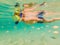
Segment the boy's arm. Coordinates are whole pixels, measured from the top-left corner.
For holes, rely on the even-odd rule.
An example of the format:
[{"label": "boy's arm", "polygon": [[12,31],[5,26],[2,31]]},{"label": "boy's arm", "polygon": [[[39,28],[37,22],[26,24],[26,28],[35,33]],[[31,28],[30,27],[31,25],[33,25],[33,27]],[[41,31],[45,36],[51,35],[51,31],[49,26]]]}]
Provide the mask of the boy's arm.
[{"label": "boy's arm", "polygon": [[42,6],[46,4],[46,2],[43,2],[43,3],[39,5]]},{"label": "boy's arm", "polygon": [[49,20],[45,20],[45,22],[52,22],[58,20],[60,20],[60,18],[56,18]]},{"label": "boy's arm", "polygon": [[33,6],[29,9],[26,10],[31,10],[32,11],[39,7],[44,5],[46,3],[44,2],[41,4],[35,5]]},{"label": "boy's arm", "polygon": [[33,10],[37,8],[46,4],[46,2],[41,3],[43,4],[39,4],[32,7]]}]

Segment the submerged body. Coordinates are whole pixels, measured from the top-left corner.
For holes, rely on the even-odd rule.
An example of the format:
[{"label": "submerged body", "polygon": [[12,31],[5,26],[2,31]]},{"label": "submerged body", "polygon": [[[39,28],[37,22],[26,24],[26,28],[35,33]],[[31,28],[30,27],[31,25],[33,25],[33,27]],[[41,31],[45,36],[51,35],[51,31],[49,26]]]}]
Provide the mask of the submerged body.
[{"label": "submerged body", "polygon": [[[23,15],[22,20],[25,22],[30,23],[28,22],[36,23],[34,22],[43,23],[48,22],[48,23],[56,20],[60,20],[60,18],[55,18],[51,20],[47,20],[44,18],[45,12],[46,11],[35,11],[36,7],[36,6],[28,8],[28,4],[24,6]],[[36,5],[39,6],[40,6],[40,5]],[[40,4],[42,5],[44,4]]]},{"label": "submerged body", "polygon": [[37,23],[35,22],[40,23],[51,22],[56,20],[60,20],[60,18],[56,18],[51,20],[47,20],[44,18],[45,12],[46,11],[38,11],[34,9],[38,9],[36,8],[39,7],[43,5],[44,5],[45,1],[44,3],[40,5],[40,4],[32,6],[34,5],[31,5],[29,7],[29,4],[25,4],[24,6],[24,10],[21,12],[20,13],[20,7],[18,5],[19,8],[17,8],[18,10],[17,9],[14,15],[16,15],[18,19],[15,23],[16,24],[18,24],[20,20],[21,20],[27,23]]},{"label": "submerged body", "polygon": [[[40,7],[40,4],[36,5],[33,6],[33,4],[30,8],[28,4],[25,4],[24,7],[22,20],[26,22],[27,21],[36,21],[36,22],[40,20],[42,20],[38,18],[38,14],[42,12],[40,11],[35,10],[38,8],[36,7]],[[43,5],[42,3],[41,7]]]}]

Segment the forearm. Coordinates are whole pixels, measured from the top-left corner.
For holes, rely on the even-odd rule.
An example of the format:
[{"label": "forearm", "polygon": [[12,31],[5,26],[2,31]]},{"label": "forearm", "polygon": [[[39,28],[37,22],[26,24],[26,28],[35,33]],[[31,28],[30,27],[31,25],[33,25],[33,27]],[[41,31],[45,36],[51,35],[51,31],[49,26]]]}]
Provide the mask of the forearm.
[{"label": "forearm", "polygon": [[38,7],[45,5],[45,2],[44,2],[41,4],[36,5],[32,8],[36,9]]},{"label": "forearm", "polygon": [[46,4],[46,2],[43,2],[43,3],[39,5],[42,6]]},{"label": "forearm", "polygon": [[54,19],[50,20],[44,20],[44,22],[49,23],[55,21]]},{"label": "forearm", "polygon": [[45,22],[52,22],[58,20],[60,20],[60,18],[55,18],[51,20],[45,20]]}]

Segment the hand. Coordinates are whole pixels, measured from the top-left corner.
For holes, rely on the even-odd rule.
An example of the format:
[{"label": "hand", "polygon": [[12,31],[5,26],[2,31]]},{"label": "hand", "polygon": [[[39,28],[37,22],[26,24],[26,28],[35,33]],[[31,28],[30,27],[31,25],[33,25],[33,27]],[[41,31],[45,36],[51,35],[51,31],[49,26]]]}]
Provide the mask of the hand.
[{"label": "hand", "polygon": [[46,2],[42,2],[44,3],[40,4],[40,6],[46,5]]}]

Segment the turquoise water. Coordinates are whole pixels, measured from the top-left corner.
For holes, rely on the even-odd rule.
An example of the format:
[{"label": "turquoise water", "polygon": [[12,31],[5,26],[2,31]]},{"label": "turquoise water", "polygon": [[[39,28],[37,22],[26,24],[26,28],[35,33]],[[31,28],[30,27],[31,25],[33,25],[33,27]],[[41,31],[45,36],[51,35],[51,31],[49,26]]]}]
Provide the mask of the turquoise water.
[{"label": "turquoise water", "polygon": [[[12,1],[11,3],[11,0],[5,1],[1,0],[0,3],[0,45],[60,45],[60,21],[57,21],[49,23],[44,23],[40,24],[40,23],[31,24],[27,24],[23,22],[21,22],[17,25],[15,25],[13,19],[12,21],[12,16],[14,13],[14,6],[13,5],[17,2],[13,0]],[[59,9],[60,6],[59,5],[60,3],[59,2],[60,0],[50,0],[52,1],[48,0],[40,0],[42,1],[38,0],[37,3],[43,3],[41,2],[46,1],[47,2],[49,6],[45,7],[41,8],[43,7],[40,8],[48,11],[59,12],[60,12],[60,7]],[[50,17],[48,15],[48,18],[52,18],[57,17],[57,18],[60,17],[60,14],[57,13],[57,14],[52,15],[54,14],[50,15]],[[28,1],[26,0],[27,1],[22,1],[25,3]],[[23,4],[21,1],[21,6]],[[31,0],[33,1],[35,0]],[[31,2],[30,0],[29,2]],[[6,3],[7,2],[9,3]]]}]

